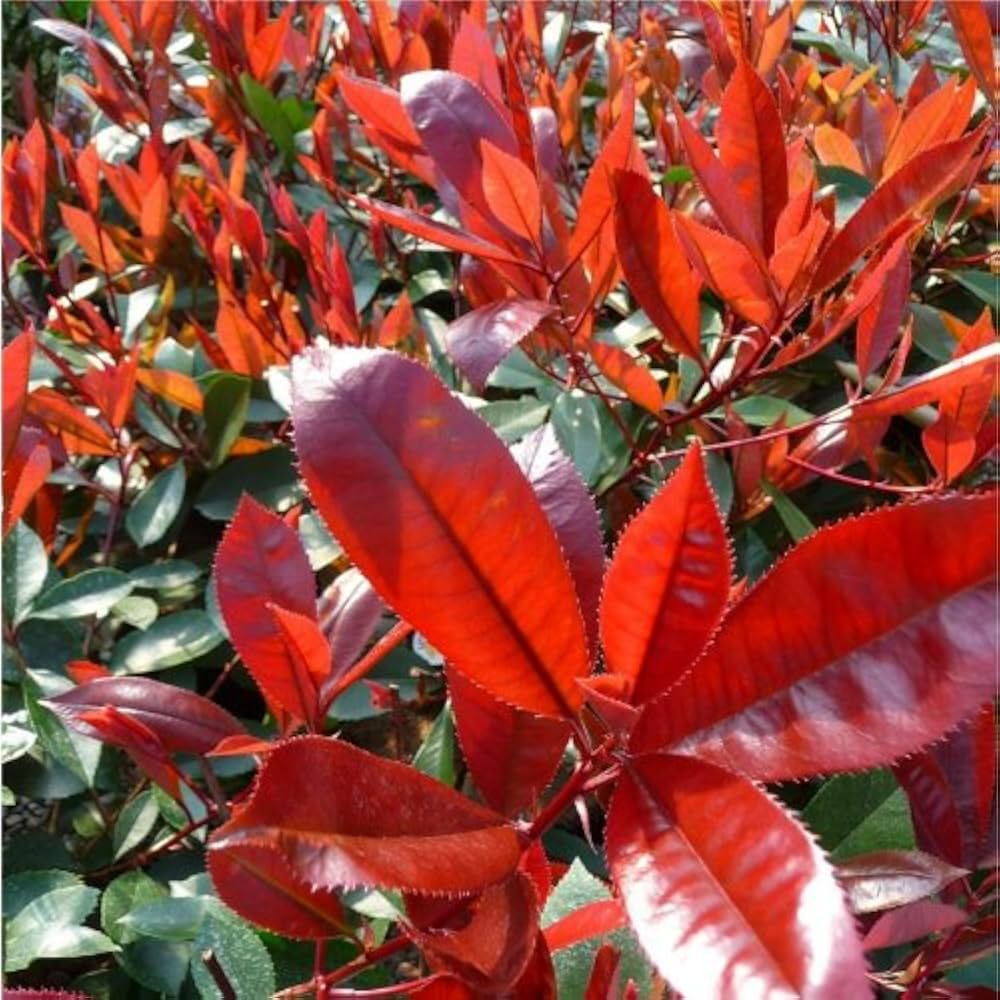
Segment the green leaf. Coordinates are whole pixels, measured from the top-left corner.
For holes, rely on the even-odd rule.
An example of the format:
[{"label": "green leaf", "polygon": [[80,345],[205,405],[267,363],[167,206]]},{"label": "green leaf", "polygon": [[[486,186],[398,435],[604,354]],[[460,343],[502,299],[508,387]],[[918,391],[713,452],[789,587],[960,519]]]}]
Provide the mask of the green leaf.
[{"label": "green leaf", "polygon": [[137,629],[145,630],[155,621],[158,616],[159,611],[157,603],[149,597],[134,595],[130,595],[117,603],[111,610],[111,616]]},{"label": "green leaf", "polygon": [[412,760],[412,764],[417,770],[453,787],[455,782],[454,725],[450,703],[446,703]]},{"label": "green leaf", "polygon": [[51,711],[40,703],[42,699],[56,695],[74,687],[68,679],[47,671],[26,670],[23,676],[22,690],[27,711],[42,748],[88,787],[93,787],[102,747],[100,742],[78,733],[69,731]]},{"label": "green leaf", "polygon": [[295,157],[295,146],[294,131],[280,103],[269,90],[245,73],[239,78],[249,110],[254,118],[289,161]]},{"label": "green leaf", "polygon": [[815,531],[815,527],[809,519],[801,510],[786,494],[766,480],[762,480],[761,485],[765,493],[770,497],[781,520],[792,539],[796,542],[801,541]]},{"label": "green leaf", "polygon": [[125,573],[109,568],[100,568],[85,571],[58,583],[44,592],[36,601],[29,617],[50,620],[86,617],[92,615],[103,616],[119,601],[132,591],[134,584]]},{"label": "green leaf", "polygon": [[249,406],[251,387],[250,380],[242,376],[226,373],[216,378],[205,393],[203,414],[206,426],[206,437],[209,448],[209,468],[216,468],[222,464],[241,432],[245,423]]},{"label": "green leaf", "polygon": [[20,711],[16,713],[5,714],[0,722],[0,764],[6,764],[19,758],[28,752],[37,740],[37,734],[19,723],[28,721],[27,711]]},{"label": "green leaf", "polygon": [[1000,297],[998,297],[997,278],[987,271],[955,271],[950,274],[957,282],[970,291],[995,311],[1000,309]]},{"label": "green leaf", "polygon": [[115,878],[106,888],[101,899],[100,916],[102,929],[112,940],[121,945],[129,944],[139,936],[134,931],[120,923],[121,918],[138,907],[157,900],[168,897],[168,890],[142,871],[129,871]]},{"label": "green leaf", "polygon": [[258,454],[234,459],[228,462],[207,480],[199,495],[195,505],[196,510],[210,520],[229,521],[232,517],[242,493],[249,493],[265,506],[280,511],[286,510],[299,501],[304,494],[295,469],[291,451],[283,447],[276,447]]},{"label": "green leaf", "polygon": [[186,480],[183,462],[175,462],[172,466],[156,475],[134,501],[125,518],[126,529],[138,547],[142,548],[158,542],[171,527],[182,507]]},{"label": "green leaf", "polygon": [[953,358],[957,343],[942,321],[940,311],[934,307],[919,303],[909,303],[908,308],[914,319],[913,338],[917,347],[935,361],[946,362]]},{"label": "green leaf", "polygon": [[559,442],[565,452],[573,461],[580,475],[588,484],[592,484],[600,469],[602,444],[601,439],[601,423],[596,404],[592,397],[578,390],[558,394],[552,406],[551,420]]},{"label": "green leaf", "polygon": [[209,616],[204,611],[193,609],[174,613],[159,619],[143,632],[130,633],[115,645],[110,664],[113,671],[120,673],[139,674],[152,672],[188,662],[209,652],[223,641],[223,636]]},{"label": "green leaf", "polygon": [[842,62],[847,63],[862,71],[869,68],[869,62],[863,54],[854,50],[848,43],[836,35],[805,30],[795,29],[793,37],[793,42],[800,45],[814,47],[835,56]]},{"label": "green leaf", "polygon": [[161,939],[179,941],[193,940],[198,934],[212,901],[209,897],[197,896],[193,897],[167,897],[140,904],[118,919],[118,926],[134,934]]},{"label": "green leaf", "polygon": [[130,852],[145,840],[153,830],[159,818],[159,808],[151,793],[147,791],[130,800],[121,810],[115,822],[112,839],[113,860],[117,860]]},{"label": "green leaf", "polygon": [[127,974],[138,983],[157,994],[175,998],[180,995],[186,979],[193,949],[191,942],[168,941],[152,938],[141,938],[125,945],[121,953],[116,957]]},{"label": "green leaf", "polygon": [[[558,998],[568,1000],[585,996],[595,955],[602,944],[610,941],[621,953],[621,982],[631,978],[635,980],[640,998],[652,997],[652,984],[649,967],[642,955],[637,941],[630,929],[624,928],[608,935],[600,935],[556,952],[552,955],[556,976]],[[589,873],[577,858],[549,896],[541,916],[541,927],[545,928],[590,903],[609,900],[613,897],[604,883]]]},{"label": "green leaf", "polygon": [[48,572],[48,558],[43,544],[36,534],[19,520],[3,541],[2,550],[2,608],[4,620],[10,624],[17,624],[27,611],[35,597],[41,592]]},{"label": "green leaf", "polygon": [[[735,412],[748,424],[753,426],[770,427],[783,416],[787,426],[791,427],[812,419],[814,415],[785,399],[767,395],[757,395],[735,401],[732,405]],[[715,411],[719,416],[723,416],[723,411]]]},{"label": "green leaf", "polygon": [[693,179],[693,171],[689,166],[682,164],[678,164],[668,167],[663,174],[661,180],[661,184],[676,184],[685,183]]},{"label": "green leaf", "polygon": [[166,560],[137,568],[128,573],[136,589],[161,590],[172,590],[192,582],[202,575],[201,568],[186,560],[179,559],[175,560]]},{"label": "green leaf", "polygon": [[874,189],[872,183],[865,177],[847,168],[839,166],[821,166],[816,167],[820,183],[824,186],[833,186],[836,198],[836,225],[842,228],[860,207],[862,203]]},{"label": "green leaf", "polygon": [[858,774],[839,775],[826,781],[805,807],[801,816],[806,824],[819,838],[821,846],[835,857],[840,858],[885,848],[913,847],[914,837],[905,796],[890,771],[880,769]]},{"label": "green leaf", "polygon": [[30,903],[58,889],[73,888],[82,885],[80,877],[74,873],[59,869],[25,871],[5,876],[3,880],[2,905],[2,914],[5,919],[10,919],[16,916]]},{"label": "green leaf", "polygon": [[223,995],[208,968],[205,959],[207,954],[221,970],[236,996],[243,1000],[269,1000],[276,988],[274,967],[267,949],[250,926],[229,911],[219,906],[207,916],[195,941],[191,966],[192,977],[201,997],[207,1000],[223,1000]]},{"label": "green leaf", "polygon": [[476,408],[476,414],[492,427],[499,437],[508,443],[516,442],[530,432],[543,424],[549,411],[548,404],[528,396],[515,400],[498,400]]}]

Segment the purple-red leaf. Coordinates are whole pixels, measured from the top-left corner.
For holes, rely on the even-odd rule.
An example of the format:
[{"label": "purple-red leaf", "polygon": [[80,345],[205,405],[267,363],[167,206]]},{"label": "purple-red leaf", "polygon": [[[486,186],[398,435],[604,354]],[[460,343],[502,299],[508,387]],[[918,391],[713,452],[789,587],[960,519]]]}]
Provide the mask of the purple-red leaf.
[{"label": "purple-red leaf", "polygon": [[[501,817],[408,766],[372,755],[336,739],[312,736],[287,741],[269,754],[261,770],[258,784],[251,802],[213,835],[209,845],[211,853],[224,855],[247,848],[261,848],[259,862],[269,871],[282,870],[297,881],[317,889],[342,889],[367,886],[430,894],[475,892],[503,880],[515,870],[521,853],[515,831]],[[229,905],[239,909],[239,901],[224,897]]]},{"label": "purple-red leaf", "polygon": [[200,695],[176,686],[141,677],[100,677],[46,700],[45,704],[68,725],[88,735],[101,739],[101,734],[81,720],[81,714],[89,710],[110,706],[143,724],[157,736],[167,751],[205,754],[225,737],[244,734],[244,728],[229,712]]},{"label": "purple-red leaf", "polygon": [[589,673],[585,633],[574,585],[554,532],[525,477],[495,434],[421,366],[385,351],[356,349],[313,350],[293,363],[293,410],[296,443],[303,475],[317,507],[348,554],[388,604],[428,639],[453,665],[509,704],[546,715],[571,717],[583,698],[575,679]]},{"label": "purple-red leaf", "polygon": [[853,999],[869,995],[860,943],[834,874],[807,832],[785,810],[751,782],[694,759],[659,754],[637,757],[627,767],[610,805],[605,842],[610,868],[637,936],[659,972],[684,996],[756,997],[793,996],[818,1000]]},{"label": "purple-red leaf", "polygon": [[599,514],[591,496],[570,458],[563,452],[550,422],[527,435],[510,449],[518,465],[531,484],[544,512],[555,532],[573,578],[592,651],[596,651],[598,634],[598,613],[604,576],[605,558]]},{"label": "purple-red leaf", "polygon": [[935,894],[957,879],[969,873],[965,869],[957,868],[934,856],[918,851],[901,851],[887,850],[855,857],[837,865],[837,876],[846,892],[851,909],[856,914],[870,913],[895,908]]},{"label": "purple-red leaf", "polygon": [[690,673],[665,695],[648,705],[633,734],[635,749],[667,749],[695,755],[760,780],[781,780],[885,764],[940,737],[994,695],[997,648],[996,617],[995,496],[947,497],[879,510],[818,531],[786,557],[725,616],[719,634]]},{"label": "purple-red leaf", "polygon": [[353,665],[372,636],[384,610],[384,604],[363,575],[354,568],[350,568],[339,575],[321,595],[318,604],[319,624],[330,645],[331,667],[331,678],[339,677]]},{"label": "purple-red leaf", "polygon": [[215,569],[218,600],[233,645],[266,698],[302,720],[312,719],[315,708],[315,687],[302,675],[301,666],[288,646],[269,606],[274,606],[315,621],[317,614],[314,577],[298,534],[279,517],[248,496],[244,496],[218,548]]},{"label": "purple-red leaf", "polygon": [[662,200],[656,196],[648,179],[640,174],[625,172],[619,176],[615,206],[615,243],[620,262],[631,292],[650,320],[660,331],[673,349],[691,358],[700,359],[699,281],[688,265],[674,231],[670,215]]},{"label": "purple-red leaf", "polygon": [[862,940],[866,952],[892,947],[922,938],[967,923],[967,914],[957,906],[926,899],[917,901],[882,915],[872,926]]},{"label": "purple-red leaf", "polygon": [[491,373],[520,341],[535,330],[544,319],[554,311],[554,306],[538,300],[515,298],[501,300],[471,311],[450,324],[445,332],[445,343],[450,356],[460,370],[470,381],[478,392],[482,392]]},{"label": "purple-red leaf", "polygon": [[632,703],[640,704],[663,692],[689,668],[718,624],[729,593],[732,569],[725,527],[705,472],[701,449],[696,445],[689,450],[679,468],[622,534],[607,574],[601,608],[601,632],[608,670],[628,678],[632,684]]}]

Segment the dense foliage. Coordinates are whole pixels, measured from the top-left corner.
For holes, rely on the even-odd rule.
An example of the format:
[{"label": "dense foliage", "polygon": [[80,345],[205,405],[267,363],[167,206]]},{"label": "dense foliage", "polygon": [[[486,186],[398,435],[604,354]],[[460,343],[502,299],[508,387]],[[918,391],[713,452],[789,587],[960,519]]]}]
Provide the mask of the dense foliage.
[{"label": "dense foliage", "polygon": [[995,369],[996,93],[990,3],[623,2],[71,0],[4,4],[3,391],[4,975],[11,998],[286,997],[544,998],[991,996],[997,970]]}]

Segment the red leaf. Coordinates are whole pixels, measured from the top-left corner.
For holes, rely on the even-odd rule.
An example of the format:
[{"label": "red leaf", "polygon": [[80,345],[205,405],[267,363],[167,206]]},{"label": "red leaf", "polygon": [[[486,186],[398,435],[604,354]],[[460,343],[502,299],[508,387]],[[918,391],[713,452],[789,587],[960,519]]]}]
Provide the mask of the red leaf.
[{"label": "red leaf", "polygon": [[800,299],[804,284],[816,262],[819,249],[830,227],[830,223],[820,210],[815,210],[804,227],[794,236],[779,244],[769,262],[769,270],[774,281],[792,303]]},{"label": "red leaf", "polygon": [[517,298],[502,300],[471,311],[450,324],[445,332],[445,342],[449,355],[478,392],[482,392],[491,373],[520,341],[534,331],[554,310],[554,306],[538,300]]},{"label": "red leaf", "polygon": [[203,399],[201,390],[197,382],[189,376],[179,372],[165,369],[145,369],[141,368],[136,371],[136,380],[142,385],[168,401],[196,413],[201,413],[203,408]]},{"label": "red leaf", "polygon": [[[311,720],[315,711],[315,690],[303,689],[299,664],[285,642],[282,631],[268,607],[273,605],[315,621],[317,614],[314,577],[298,534],[277,515],[269,511],[250,496],[244,496],[219,546],[216,557],[215,576],[219,605],[232,643],[265,697],[302,720]],[[308,713],[300,714],[307,705],[310,694],[314,700]]]},{"label": "red leaf", "polygon": [[[432,967],[453,973],[475,990],[494,995],[505,993],[517,982],[534,953],[538,928],[538,906],[532,883],[523,873],[515,871],[504,881],[488,888],[456,912],[453,905],[434,900],[413,899],[407,904],[413,925],[413,938],[429,960]],[[425,912],[443,909],[450,910],[449,920],[420,919]]]},{"label": "red leaf", "polygon": [[[315,890],[368,886],[431,894],[475,892],[505,879],[516,867],[521,853],[515,831],[500,817],[440,783],[402,764],[374,756],[333,738],[310,736],[287,741],[269,754],[262,767],[254,796],[209,842],[210,854],[224,856],[249,848],[259,849],[259,860],[265,871],[280,871]],[[226,902],[241,912],[240,901],[224,896]]]},{"label": "red leaf", "polygon": [[487,139],[481,144],[483,192],[494,216],[511,231],[537,247],[540,239],[542,216],[541,197],[535,175],[519,158],[500,149]]},{"label": "red leaf", "polygon": [[88,212],[65,203],[60,203],[59,207],[63,222],[92,265],[102,273],[116,274],[126,267],[124,259],[104,228],[100,226]]},{"label": "red leaf", "polygon": [[3,466],[3,532],[4,536],[25,512],[45,484],[53,465],[51,452],[47,444],[42,441],[43,432],[36,428],[29,428],[19,435],[13,451]]},{"label": "red leaf", "polygon": [[31,356],[34,348],[34,333],[27,328],[2,349],[2,426],[3,458],[5,463],[14,447],[21,424],[26,404]]},{"label": "red leaf", "polygon": [[498,437],[428,372],[413,362],[378,349],[313,350],[293,363],[293,413],[296,443],[303,476],[317,507],[348,554],[388,604],[427,638],[455,667],[510,704],[545,715],[572,716],[582,697],[574,679],[589,672],[585,635],[573,583],[553,531],[530,486]]},{"label": "red leaf", "polygon": [[94,729],[81,721],[83,713],[92,709],[112,706],[121,714],[137,720],[155,734],[167,751],[197,754],[205,754],[224,738],[244,734],[243,726],[228,712],[201,695],[173,685],[141,677],[116,677],[97,678],[47,700],[45,704],[69,726],[91,736],[99,735]]},{"label": "red leaf", "polygon": [[855,998],[869,995],[860,943],[832,871],[806,831],[786,811],[752,783],[697,760],[666,755],[636,757],[624,773],[609,809],[606,844],[610,867],[637,936],[656,967],[677,991],[690,996],[765,996],[792,995],[805,998]]},{"label": "red leaf", "polygon": [[717,134],[720,156],[750,217],[758,242],[767,256],[773,252],[775,228],[780,214],[788,199],[788,182],[784,132],[777,106],[771,93],[747,60],[740,59],[723,95]]},{"label": "red leaf", "polygon": [[864,937],[863,946],[867,952],[895,946],[919,939],[964,924],[968,919],[966,913],[957,906],[930,900],[920,900],[899,909],[883,914],[873,925]]},{"label": "red leaf", "polygon": [[66,449],[74,454],[113,455],[115,450],[114,440],[109,432],[96,421],[81,411],[68,399],[56,390],[46,386],[35,389],[27,398],[26,409],[62,434]]},{"label": "red leaf", "polygon": [[673,349],[697,360],[701,357],[700,343],[699,282],[687,263],[674,231],[669,212],[661,199],[656,196],[648,179],[636,173],[624,173],[619,176],[615,209],[615,245],[630,290],[650,320],[660,331]]},{"label": "red leaf", "polygon": [[601,631],[608,670],[632,680],[632,702],[638,705],[663,692],[689,668],[716,627],[728,598],[732,569],[724,523],[707,480],[700,446],[693,445],[678,469],[622,534],[607,574],[601,608]]},{"label": "red leaf", "polygon": [[851,909],[856,914],[870,913],[895,908],[938,893],[945,887],[968,872],[928,854],[917,851],[881,851],[852,858],[837,865],[837,877],[846,892]]},{"label": "red leaf", "polygon": [[921,152],[876,189],[828,244],[812,280],[810,292],[817,295],[842,277],[859,257],[874,246],[910,213],[917,212],[948,186],[967,166],[984,133],[984,126],[961,138],[937,145]]},{"label": "red leaf", "polygon": [[549,925],[544,932],[549,949],[554,952],[564,949],[591,938],[611,933],[625,926],[628,920],[620,900],[614,899],[592,901],[580,906],[571,913]]},{"label": "red leaf", "polygon": [[744,245],[722,233],[675,213],[679,239],[702,278],[743,318],[766,329],[774,318],[774,305],[766,276]]},{"label": "red leaf", "polygon": [[484,28],[477,24],[467,11],[462,11],[458,30],[453,39],[449,68],[475,83],[498,104],[502,105],[503,95],[493,42]]},{"label": "red leaf", "polygon": [[997,86],[993,46],[992,45],[993,29],[987,4],[981,0],[945,0],[948,21],[952,28],[980,88],[986,97],[995,105],[997,97]]},{"label": "red leaf", "polygon": [[905,239],[896,244],[895,252],[890,251],[886,256],[884,269],[878,268],[871,277],[880,279],[878,290],[872,302],[862,310],[858,316],[856,336],[856,353],[861,383],[883,363],[899,335],[909,296],[911,274],[910,257]]},{"label": "red leaf", "polygon": [[617,949],[611,943],[605,943],[599,948],[595,957],[583,1000],[618,1000],[621,990],[619,968],[621,957]]},{"label": "red leaf", "polygon": [[655,414],[663,409],[663,392],[649,368],[639,363],[625,350],[598,340],[591,340],[588,344],[587,349],[592,360],[603,375],[613,384],[622,390],[632,402]]},{"label": "red leaf", "polygon": [[[816,532],[785,558],[730,611],[716,639],[690,673],[665,696],[650,704],[637,724],[632,744],[638,749],[675,748],[761,780],[783,780],[839,770],[857,770],[889,762],[940,737],[994,694],[995,627],[994,496],[948,497],[882,509]],[[877,552],[877,573],[870,559]]]},{"label": "red leaf", "polygon": [[572,462],[560,446],[550,422],[527,435],[511,447],[511,454],[530,483],[543,510],[555,532],[573,579],[592,652],[596,652],[598,637],[598,613],[604,576],[605,558],[600,518],[592,497]]},{"label": "red leaf", "polygon": [[515,816],[538,805],[542,794],[555,775],[570,735],[569,725],[563,721],[539,716],[507,705],[449,666],[446,672],[457,734],[462,753],[476,786],[491,807],[506,816]]},{"label": "red leaf", "polygon": [[480,258],[523,267],[525,262],[508,251],[474,235],[445,224],[414,211],[362,196],[355,196],[355,200],[360,207],[387,223],[413,235],[460,253],[466,253]]},{"label": "red leaf", "polygon": [[293,612],[269,602],[266,607],[270,614],[283,644],[287,662],[292,669],[290,678],[294,686],[297,696],[293,703],[284,703],[283,707],[298,718],[306,720],[315,728],[319,728],[320,720],[318,716],[319,690],[330,673],[331,651],[325,636],[315,618]]}]

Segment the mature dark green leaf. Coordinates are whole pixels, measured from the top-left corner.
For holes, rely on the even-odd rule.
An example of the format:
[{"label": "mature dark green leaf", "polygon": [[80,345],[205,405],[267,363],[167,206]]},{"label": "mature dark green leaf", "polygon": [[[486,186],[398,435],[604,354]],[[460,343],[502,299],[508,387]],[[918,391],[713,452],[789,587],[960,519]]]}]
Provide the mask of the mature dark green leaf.
[{"label": "mature dark green leaf", "polygon": [[183,501],[186,478],[183,462],[177,462],[167,469],[157,474],[130,506],[125,519],[126,530],[140,548],[155,544],[167,533],[180,511]]}]

